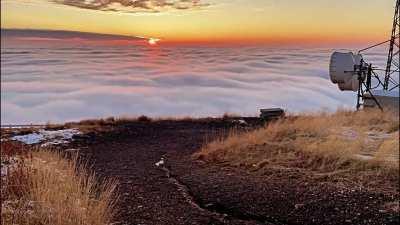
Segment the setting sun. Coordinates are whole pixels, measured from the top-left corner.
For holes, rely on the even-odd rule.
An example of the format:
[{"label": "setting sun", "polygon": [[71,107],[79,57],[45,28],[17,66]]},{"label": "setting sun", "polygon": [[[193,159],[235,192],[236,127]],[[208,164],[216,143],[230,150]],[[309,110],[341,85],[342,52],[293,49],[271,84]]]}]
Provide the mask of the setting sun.
[{"label": "setting sun", "polygon": [[157,44],[160,39],[152,38],[151,37],[148,41],[149,44],[152,45],[157,45]]}]

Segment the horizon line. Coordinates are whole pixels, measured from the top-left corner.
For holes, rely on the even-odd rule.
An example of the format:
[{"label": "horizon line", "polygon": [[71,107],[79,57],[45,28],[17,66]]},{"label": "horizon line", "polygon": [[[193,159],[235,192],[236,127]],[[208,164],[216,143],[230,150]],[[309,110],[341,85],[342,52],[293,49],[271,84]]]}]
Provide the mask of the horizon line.
[{"label": "horizon line", "polygon": [[[96,36],[102,40],[116,40],[114,41],[123,40],[131,41],[138,40],[148,40],[155,38],[161,40],[161,44],[172,45],[200,45],[204,44],[209,45],[291,45],[295,44],[310,45],[344,44],[357,45],[364,45],[384,41],[380,38],[368,38],[362,39],[358,37],[348,38],[328,38],[323,36],[305,37],[287,38],[289,37],[273,37],[265,38],[267,37],[253,38],[211,38],[186,38],[167,39],[155,36],[137,35],[121,34],[100,32],[96,32],[64,29],[34,28],[22,28],[0,27],[1,35],[10,35],[5,33],[10,32],[21,32],[19,36],[28,35],[22,32],[37,32],[42,35],[49,37],[53,34],[57,33],[62,34],[62,33],[71,35],[76,34],[79,39],[79,35],[87,36],[83,39],[90,40],[96,40]],[[10,34],[16,38],[19,34]],[[58,36],[59,39],[63,38],[68,39],[64,36]]]}]

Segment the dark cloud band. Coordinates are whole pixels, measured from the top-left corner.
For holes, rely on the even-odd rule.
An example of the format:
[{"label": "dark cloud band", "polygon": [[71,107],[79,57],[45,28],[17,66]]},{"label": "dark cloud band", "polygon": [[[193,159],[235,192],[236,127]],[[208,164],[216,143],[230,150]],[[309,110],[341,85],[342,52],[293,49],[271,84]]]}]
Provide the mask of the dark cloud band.
[{"label": "dark cloud band", "polygon": [[172,9],[180,10],[199,9],[210,5],[201,1],[203,0],[49,0],[55,3],[84,9],[96,10],[105,11],[112,11],[135,12],[160,12]]}]

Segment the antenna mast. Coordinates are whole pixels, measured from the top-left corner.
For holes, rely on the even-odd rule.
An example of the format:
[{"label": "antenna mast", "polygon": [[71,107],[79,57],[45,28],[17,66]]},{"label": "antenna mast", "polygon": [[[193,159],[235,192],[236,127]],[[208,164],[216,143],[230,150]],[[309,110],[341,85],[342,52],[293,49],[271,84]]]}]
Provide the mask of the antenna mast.
[{"label": "antenna mast", "polygon": [[[393,25],[391,37],[387,63],[384,82],[384,90],[388,90],[390,82],[393,82],[391,76],[391,75],[395,73],[399,73],[399,78],[400,76],[400,50],[399,52],[400,46],[400,16],[399,12],[400,8],[400,0],[397,0],[396,3],[395,14],[393,20]],[[398,88],[398,84],[394,84],[397,85],[391,89]],[[395,61],[394,58],[398,58]]]}]

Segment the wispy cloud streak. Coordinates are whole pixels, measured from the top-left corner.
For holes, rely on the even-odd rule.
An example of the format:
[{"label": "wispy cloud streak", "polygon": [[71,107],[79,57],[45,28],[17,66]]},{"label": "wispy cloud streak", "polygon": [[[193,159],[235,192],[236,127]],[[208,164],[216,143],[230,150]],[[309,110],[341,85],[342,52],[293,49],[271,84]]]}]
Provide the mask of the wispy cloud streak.
[{"label": "wispy cloud streak", "polygon": [[153,13],[167,11],[172,9],[179,10],[183,10],[198,9],[203,8],[209,6],[209,3],[205,3],[201,0],[49,0],[52,2],[58,4],[70,6],[79,8],[84,9],[106,11],[112,11],[133,12],[131,13],[140,12],[151,12]]}]

